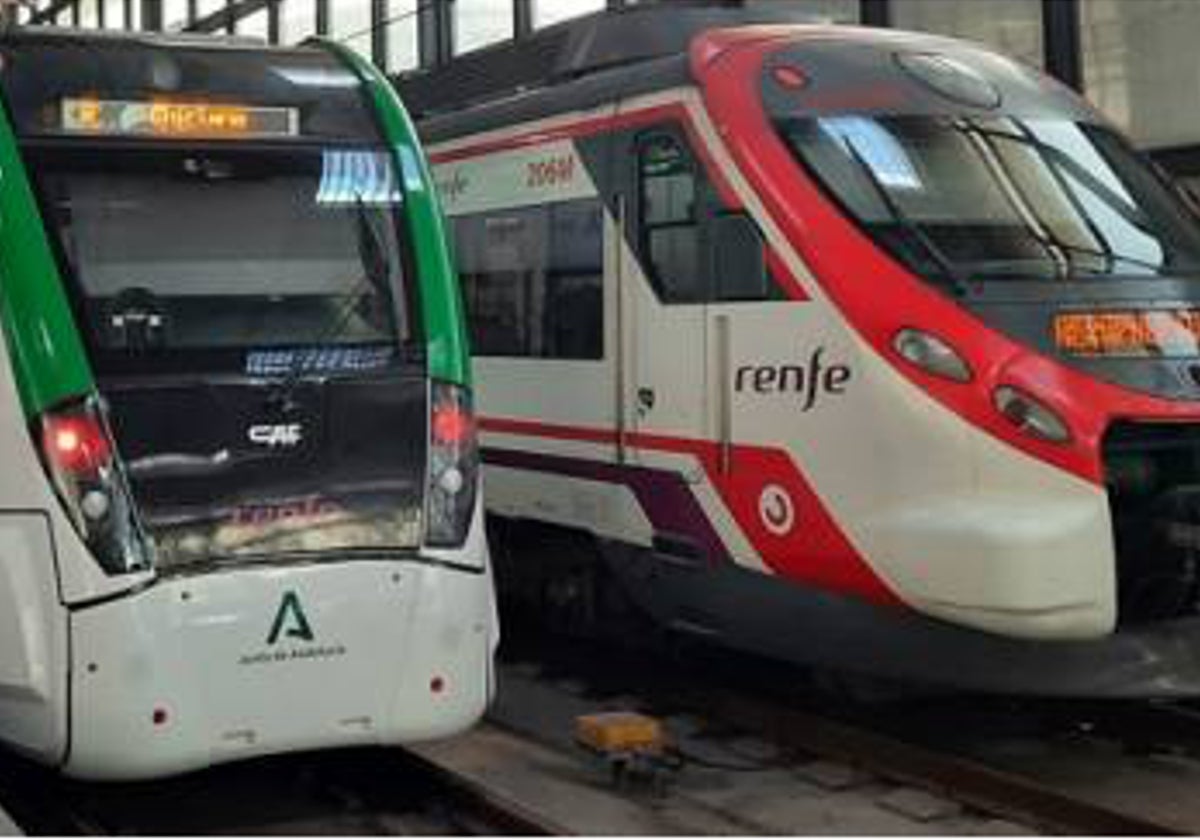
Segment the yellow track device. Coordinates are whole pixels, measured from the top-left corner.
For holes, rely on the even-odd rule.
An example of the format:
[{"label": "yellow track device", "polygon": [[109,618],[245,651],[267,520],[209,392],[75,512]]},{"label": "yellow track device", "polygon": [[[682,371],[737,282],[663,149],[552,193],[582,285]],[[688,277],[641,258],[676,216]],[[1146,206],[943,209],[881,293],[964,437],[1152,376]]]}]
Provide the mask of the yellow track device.
[{"label": "yellow track device", "polygon": [[610,755],[623,754],[660,755],[666,750],[666,738],[662,724],[657,720],[648,716],[631,712],[609,712],[581,716],[576,719],[576,740],[582,745],[599,753]]}]

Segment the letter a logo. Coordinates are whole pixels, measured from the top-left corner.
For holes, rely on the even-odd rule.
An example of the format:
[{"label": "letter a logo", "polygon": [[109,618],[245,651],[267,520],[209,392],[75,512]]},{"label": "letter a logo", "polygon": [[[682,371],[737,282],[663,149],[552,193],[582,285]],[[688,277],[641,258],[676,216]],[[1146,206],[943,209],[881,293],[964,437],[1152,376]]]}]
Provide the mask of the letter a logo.
[{"label": "letter a logo", "polygon": [[267,642],[270,645],[274,645],[278,640],[281,633],[286,637],[312,642],[315,638],[296,593],[291,590],[284,594],[281,604],[273,622]]}]

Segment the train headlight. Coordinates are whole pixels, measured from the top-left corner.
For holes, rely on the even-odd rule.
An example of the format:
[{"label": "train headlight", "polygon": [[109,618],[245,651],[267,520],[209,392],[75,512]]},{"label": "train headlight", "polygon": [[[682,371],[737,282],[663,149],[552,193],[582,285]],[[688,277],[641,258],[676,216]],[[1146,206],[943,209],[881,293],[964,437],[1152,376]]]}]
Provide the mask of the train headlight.
[{"label": "train headlight", "polygon": [[465,484],[465,480],[461,471],[455,467],[451,467],[442,473],[439,482],[439,488],[448,494],[454,496],[461,492]]},{"label": "train headlight", "polygon": [[1029,436],[1045,441],[1059,444],[1068,442],[1071,438],[1070,430],[1064,420],[1054,411],[1030,395],[1016,388],[1009,386],[1000,386],[994,391],[993,400],[996,408],[1010,423]]},{"label": "train headlight", "polygon": [[469,392],[464,388],[438,382],[433,384],[431,391],[429,475],[427,508],[427,542],[434,547],[459,547],[465,542],[474,512],[478,483],[479,459],[475,421]]},{"label": "train headlight", "polygon": [[89,522],[100,522],[107,516],[112,506],[111,501],[108,494],[102,490],[93,489],[85,493],[80,500],[80,509]]},{"label": "train headlight", "polygon": [[898,332],[893,341],[894,348],[898,354],[916,367],[932,375],[960,383],[968,382],[974,377],[971,368],[956,350],[945,341],[931,334],[912,328],[905,328]]}]

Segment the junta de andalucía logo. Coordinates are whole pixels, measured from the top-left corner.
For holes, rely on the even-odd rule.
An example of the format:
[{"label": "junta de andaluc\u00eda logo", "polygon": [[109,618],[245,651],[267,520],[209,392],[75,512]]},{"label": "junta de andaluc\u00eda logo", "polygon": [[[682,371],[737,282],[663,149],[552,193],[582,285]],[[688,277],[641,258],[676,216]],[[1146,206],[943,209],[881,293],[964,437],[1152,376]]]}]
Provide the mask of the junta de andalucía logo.
[{"label": "junta de andaluc\u00eda logo", "polygon": [[240,656],[238,661],[240,665],[264,665],[268,664],[332,658],[344,656],[348,649],[341,643],[314,644],[316,637],[297,592],[290,591],[285,592],[272,622],[266,641],[267,648],[254,652],[249,652]]},{"label": "junta de andaluc\u00eda logo", "polygon": [[312,630],[297,594],[293,591],[288,591],[284,595],[273,622],[267,641],[267,645],[275,645],[282,634],[286,638],[296,639],[301,641],[310,642],[315,641],[315,635]]}]

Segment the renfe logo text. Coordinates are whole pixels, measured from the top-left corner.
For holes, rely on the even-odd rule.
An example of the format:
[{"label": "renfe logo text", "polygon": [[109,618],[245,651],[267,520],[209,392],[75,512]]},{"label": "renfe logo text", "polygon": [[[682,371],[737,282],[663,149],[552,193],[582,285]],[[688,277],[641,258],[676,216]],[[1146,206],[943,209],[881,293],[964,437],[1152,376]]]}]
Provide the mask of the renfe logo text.
[{"label": "renfe logo text", "polygon": [[787,364],[779,365],[748,365],[738,367],[735,374],[735,389],[738,393],[751,392],[762,394],[793,394],[801,397],[801,411],[806,412],[812,409],[822,395],[838,396],[844,394],[853,374],[851,368],[843,364],[824,365],[822,358],[825,349],[819,347],[813,351],[806,365]]}]

